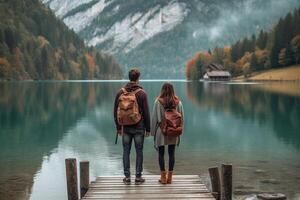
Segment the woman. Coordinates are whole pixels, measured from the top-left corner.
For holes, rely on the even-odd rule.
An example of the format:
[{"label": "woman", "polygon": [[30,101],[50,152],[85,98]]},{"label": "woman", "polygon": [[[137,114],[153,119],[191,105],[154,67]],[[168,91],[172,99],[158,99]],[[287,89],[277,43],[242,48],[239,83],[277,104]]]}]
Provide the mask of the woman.
[{"label": "woman", "polygon": [[[164,116],[165,109],[175,109],[181,114],[182,118],[182,127],[183,125],[183,107],[181,102],[175,94],[173,86],[171,83],[164,83],[161,89],[161,93],[160,94],[155,101],[153,110],[152,119],[151,130],[151,134],[154,138],[155,148],[158,149],[159,156],[159,164],[161,172],[161,177],[158,181],[162,184],[168,184],[172,183],[172,177],[175,161],[175,146],[179,144],[179,136],[176,137],[172,136],[165,136],[162,132],[160,125]],[[169,147],[168,148],[169,162],[169,169],[166,173],[165,166],[164,156],[165,150],[165,146]]]}]

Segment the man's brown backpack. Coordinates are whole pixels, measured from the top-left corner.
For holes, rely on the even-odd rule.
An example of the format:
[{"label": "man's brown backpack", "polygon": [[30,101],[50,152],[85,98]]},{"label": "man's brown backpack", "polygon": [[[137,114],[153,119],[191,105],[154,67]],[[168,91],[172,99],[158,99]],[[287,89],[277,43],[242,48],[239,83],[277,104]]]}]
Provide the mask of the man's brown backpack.
[{"label": "man's brown backpack", "polygon": [[139,111],[139,108],[136,96],[137,93],[143,89],[138,89],[132,92],[127,92],[125,88],[122,88],[123,93],[120,96],[118,101],[117,118],[119,125],[134,125],[138,123],[141,119],[141,115]]},{"label": "man's brown backpack", "polygon": [[160,124],[160,126],[162,133],[166,136],[176,137],[181,135],[183,131],[183,122],[181,113],[180,113],[174,108],[170,109],[165,109],[163,118]]}]

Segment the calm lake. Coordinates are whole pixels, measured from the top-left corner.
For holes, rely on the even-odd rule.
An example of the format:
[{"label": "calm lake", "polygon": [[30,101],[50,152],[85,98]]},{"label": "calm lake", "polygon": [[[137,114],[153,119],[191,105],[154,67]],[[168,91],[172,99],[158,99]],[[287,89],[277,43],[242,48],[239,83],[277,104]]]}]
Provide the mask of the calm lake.
[{"label": "calm lake", "polygon": [[[114,146],[115,132],[112,111],[115,94],[125,82],[111,81],[113,82],[0,82],[0,200],[67,200],[64,159],[70,157],[74,157],[78,160],[89,160],[91,167],[91,179],[101,175],[122,175],[122,151],[120,139],[118,144]],[[234,167],[234,194],[236,199],[243,199],[259,192],[280,192],[286,194],[292,200],[300,199],[300,83],[209,83],[174,81],[175,88],[178,95],[182,100],[185,111],[185,131],[180,144],[176,151],[175,174],[199,174],[208,185],[208,168],[212,166],[218,166],[222,163],[232,163]],[[159,174],[156,152],[153,147],[153,137],[146,138],[144,153],[144,173]],[[145,81],[140,83],[148,93],[151,110],[155,98],[159,92],[163,81]],[[134,151],[132,151],[132,166],[134,166]]]}]

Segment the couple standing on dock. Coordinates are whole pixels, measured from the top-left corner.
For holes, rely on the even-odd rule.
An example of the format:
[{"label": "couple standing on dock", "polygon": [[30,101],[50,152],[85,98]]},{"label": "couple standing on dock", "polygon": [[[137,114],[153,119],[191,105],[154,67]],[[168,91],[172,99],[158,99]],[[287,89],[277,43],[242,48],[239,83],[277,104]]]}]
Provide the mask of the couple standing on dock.
[{"label": "couple standing on dock", "polygon": [[[125,176],[123,180],[124,184],[131,184],[130,173],[130,152],[133,139],[135,144],[136,154],[136,171],[135,184],[142,184],[146,180],[142,177],[143,165],[143,151],[144,137],[154,136],[154,144],[155,148],[158,152],[158,158],[161,175],[159,182],[162,184],[168,184],[172,183],[172,177],[175,161],[175,146],[179,144],[180,136],[183,130],[183,107],[181,102],[174,92],[174,86],[170,83],[164,83],[159,94],[154,103],[152,116],[150,121],[149,105],[148,105],[147,94],[139,84],[140,71],[136,69],[129,70],[128,76],[130,81],[117,93],[114,106],[114,117],[118,135],[122,136],[123,152],[123,160],[124,174]],[[168,171],[166,171],[165,166],[164,153],[165,155],[165,147],[168,147],[169,162]]]}]

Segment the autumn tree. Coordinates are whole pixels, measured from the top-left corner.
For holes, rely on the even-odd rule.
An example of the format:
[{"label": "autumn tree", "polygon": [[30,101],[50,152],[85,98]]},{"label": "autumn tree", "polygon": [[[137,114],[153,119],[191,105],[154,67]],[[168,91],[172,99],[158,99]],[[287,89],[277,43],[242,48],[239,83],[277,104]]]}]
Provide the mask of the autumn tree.
[{"label": "autumn tree", "polygon": [[281,52],[280,50],[278,61],[281,66],[288,66],[292,64],[293,62],[293,52],[290,45],[288,45],[287,48],[281,49]]},{"label": "autumn tree", "polygon": [[295,64],[300,64],[300,34],[296,36],[292,39],[291,44],[291,46],[293,51],[294,59]]}]

